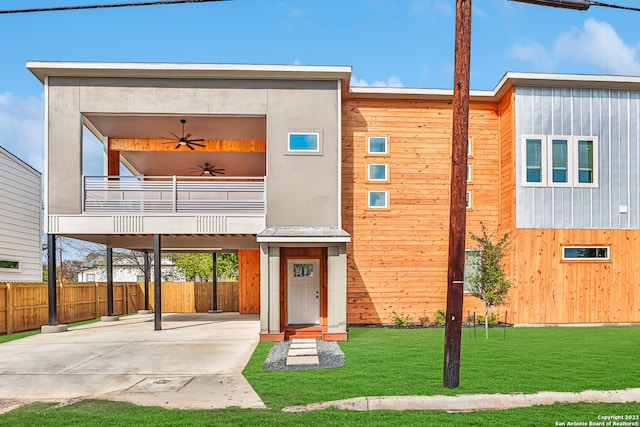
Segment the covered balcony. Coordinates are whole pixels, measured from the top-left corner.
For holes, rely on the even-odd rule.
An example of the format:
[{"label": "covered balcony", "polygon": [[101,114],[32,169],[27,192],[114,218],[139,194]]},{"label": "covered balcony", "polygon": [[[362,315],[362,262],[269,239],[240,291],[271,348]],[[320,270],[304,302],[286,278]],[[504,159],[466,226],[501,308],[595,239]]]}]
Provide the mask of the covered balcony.
[{"label": "covered balcony", "polygon": [[83,114],[83,122],[103,147],[104,159],[104,174],[83,175],[80,180],[80,205],[77,213],[48,212],[49,231],[61,234],[102,235],[125,234],[167,234],[186,235],[205,234],[254,235],[264,230],[266,223],[266,161],[265,116],[193,116],[102,114]]}]

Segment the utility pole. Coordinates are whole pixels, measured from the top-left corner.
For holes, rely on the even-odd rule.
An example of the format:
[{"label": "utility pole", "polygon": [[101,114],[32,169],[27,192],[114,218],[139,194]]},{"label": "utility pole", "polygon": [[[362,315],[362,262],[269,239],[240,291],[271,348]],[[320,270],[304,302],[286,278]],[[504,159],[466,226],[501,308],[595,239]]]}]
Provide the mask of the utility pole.
[{"label": "utility pole", "polygon": [[456,0],[456,15],[453,114],[450,207],[448,273],[443,376],[443,387],[452,389],[459,387],[460,358],[462,323],[466,226],[466,194],[469,109],[471,18],[471,0]]}]

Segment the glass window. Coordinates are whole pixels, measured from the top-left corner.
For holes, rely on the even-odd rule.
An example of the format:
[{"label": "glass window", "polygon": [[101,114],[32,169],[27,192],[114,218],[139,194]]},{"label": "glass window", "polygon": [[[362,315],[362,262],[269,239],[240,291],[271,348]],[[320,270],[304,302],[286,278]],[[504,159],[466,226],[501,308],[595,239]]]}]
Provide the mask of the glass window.
[{"label": "glass window", "polygon": [[467,177],[466,181],[469,182],[473,181],[472,180],[472,167],[471,165],[467,165]]},{"label": "glass window", "polygon": [[542,170],[543,163],[542,154],[542,139],[532,138],[526,138],[526,183],[542,183],[542,179],[543,175]]},{"label": "glass window", "polygon": [[387,145],[387,137],[368,137],[368,154],[388,154]]},{"label": "glass window", "polygon": [[465,250],[464,277],[464,292],[468,293],[472,291],[472,286],[470,280],[473,277],[477,276],[479,271],[480,259],[481,252],[478,250]]},{"label": "glass window", "polygon": [[568,154],[569,150],[569,144],[567,139],[552,139],[551,144],[551,182],[556,183],[569,183],[569,158]]},{"label": "glass window", "polygon": [[609,246],[564,246],[563,249],[563,254],[562,256],[563,260],[609,260]]},{"label": "glass window", "polygon": [[580,139],[578,142],[578,183],[594,183],[594,141]]},{"label": "glass window", "polygon": [[0,269],[19,270],[20,266],[19,261],[11,260],[0,260]]},{"label": "glass window", "polygon": [[471,194],[468,190],[466,193],[466,207],[467,209],[471,208]]},{"label": "glass window", "polygon": [[95,281],[95,274],[91,273],[87,273],[86,276],[85,281],[90,282],[91,282]]},{"label": "glass window", "polygon": [[320,150],[319,133],[288,133],[288,151],[293,152],[319,152]]},{"label": "glass window", "polygon": [[314,277],[314,264],[302,264],[294,263],[293,266],[293,276],[296,277]]},{"label": "glass window", "polygon": [[387,181],[387,164],[368,164],[368,181]]},{"label": "glass window", "polygon": [[368,191],[368,208],[388,208],[387,191]]}]

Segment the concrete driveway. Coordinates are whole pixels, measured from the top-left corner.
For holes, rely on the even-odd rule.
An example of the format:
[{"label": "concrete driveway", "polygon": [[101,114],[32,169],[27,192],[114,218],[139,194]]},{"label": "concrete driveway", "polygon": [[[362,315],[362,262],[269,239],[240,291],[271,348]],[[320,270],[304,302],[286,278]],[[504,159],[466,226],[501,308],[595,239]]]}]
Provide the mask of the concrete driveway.
[{"label": "concrete driveway", "polygon": [[162,331],[154,331],[153,314],[128,316],[114,322],[100,322],[71,328],[66,332],[51,334],[40,334],[0,345],[0,399],[65,401],[70,399],[93,398],[128,401],[139,405],[191,409],[213,409],[229,407],[264,408],[264,404],[241,373],[259,341],[259,320],[257,315],[240,315],[236,313],[205,313],[201,314],[163,314]]}]

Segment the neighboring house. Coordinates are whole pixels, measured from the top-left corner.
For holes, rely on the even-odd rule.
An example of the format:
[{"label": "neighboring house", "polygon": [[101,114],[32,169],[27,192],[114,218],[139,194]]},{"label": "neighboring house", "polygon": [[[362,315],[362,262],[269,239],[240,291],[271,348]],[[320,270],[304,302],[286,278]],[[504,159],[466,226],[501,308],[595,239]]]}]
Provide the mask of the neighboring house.
[{"label": "neighboring house", "polygon": [[[453,92],[449,90],[365,87],[350,87],[351,67],[202,64],[153,64],[28,62],[28,67],[45,85],[48,136],[45,213],[49,232],[130,249],[152,249],[158,240],[163,250],[239,250],[239,311],[260,313],[262,340],[277,340],[302,332],[327,339],[346,339],[348,324],[390,323],[392,311],[418,319],[446,306],[449,205]],[[480,232],[481,224],[514,235],[506,267],[515,286],[510,295],[508,321],[523,324],[640,322],[640,270],[631,260],[640,245],[640,77],[507,73],[494,90],[470,92],[467,231]],[[107,157],[104,177],[85,177],[80,174],[83,146],[81,122],[103,143]],[[465,313],[484,306],[473,297],[465,296]],[[135,176],[123,177],[122,164]]]},{"label": "neighboring house", "polygon": [[0,146],[0,281],[19,281],[42,282],[42,186],[41,173]]},{"label": "neighboring house", "polygon": [[[113,282],[144,282],[144,261],[141,256],[137,261],[129,258],[121,258],[113,261]],[[105,265],[92,265],[90,266],[83,266],[77,273],[77,282],[107,282],[107,270]],[[177,281],[186,281],[184,272],[178,269],[173,261],[169,258],[163,258],[161,271],[162,273],[162,280],[170,282]]]}]

